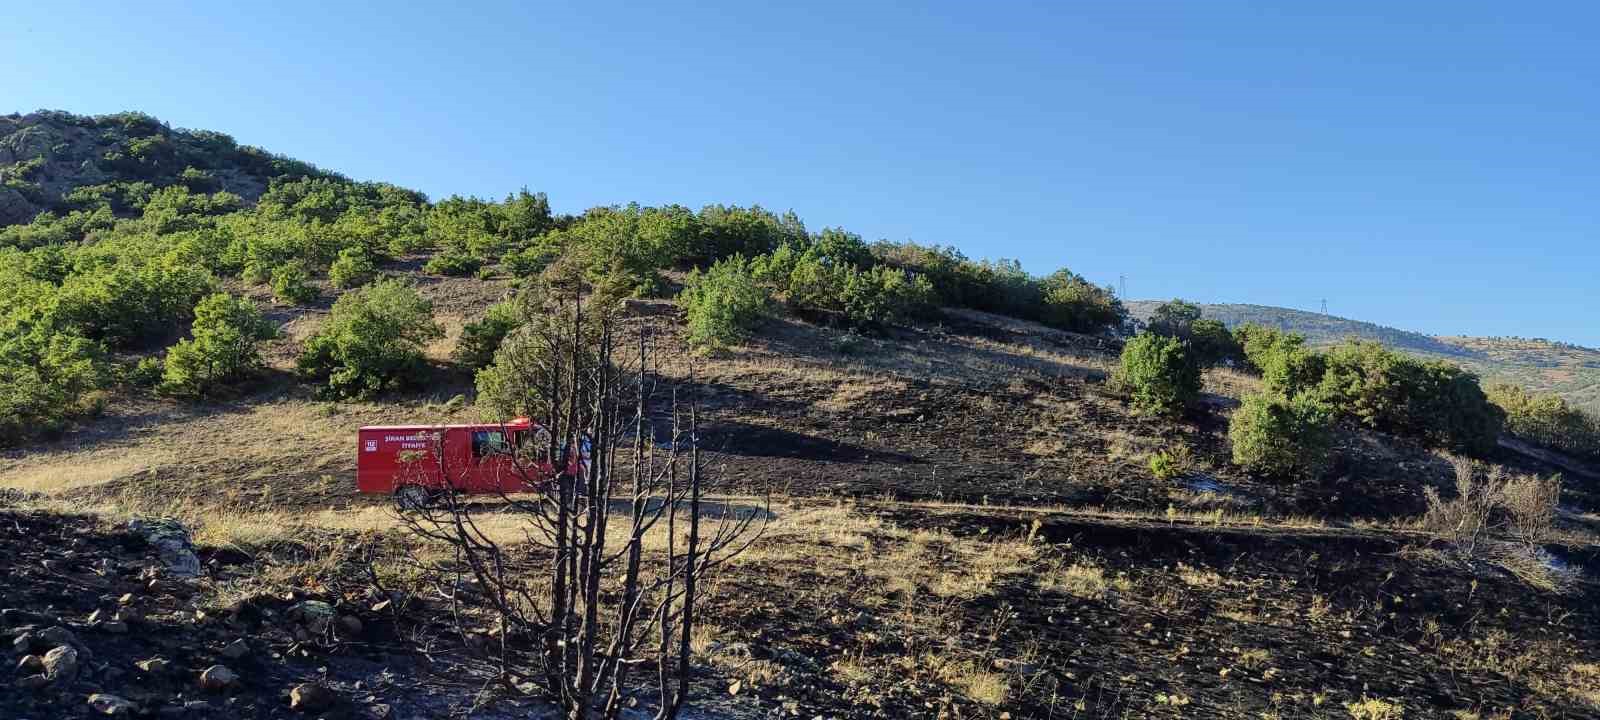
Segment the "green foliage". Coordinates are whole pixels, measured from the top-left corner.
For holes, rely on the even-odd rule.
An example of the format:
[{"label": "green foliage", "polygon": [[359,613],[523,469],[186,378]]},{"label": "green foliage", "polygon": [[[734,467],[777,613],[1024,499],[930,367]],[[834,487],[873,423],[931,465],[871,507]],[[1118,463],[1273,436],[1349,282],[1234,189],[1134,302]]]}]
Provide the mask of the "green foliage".
[{"label": "green foliage", "polygon": [[254,303],[225,293],[217,293],[206,297],[195,307],[190,339],[180,341],[167,350],[161,387],[162,392],[178,395],[202,395],[210,393],[223,384],[234,381],[260,366],[257,342],[275,337],[276,329],[263,318]]},{"label": "green foliage", "polygon": [[1134,406],[1141,411],[1154,414],[1173,415],[1180,414],[1198,396],[1201,386],[1200,369],[1181,340],[1145,332],[1131,339],[1125,345],[1121,355],[1118,379],[1130,391]]},{"label": "green foliage", "polygon": [[1168,451],[1159,451],[1150,456],[1147,464],[1152,474],[1157,480],[1166,481],[1176,478],[1184,474],[1186,470],[1184,461],[1178,455]]},{"label": "green foliage", "polygon": [[304,263],[299,261],[289,261],[273,269],[271,275],[271,285],[274,297],[280,301],[295,304],[305,304],[314,300],[318,293],[315,287],[310,283],[311,277]]},{"label": "green foliage", "polygon": [[1480,455],[1494,449],[1505,415],[1487,400],[1475,376],[1454,365],[1440,361],[1423,361],[1388,350],[1376,342],[1349,341],[1326,353],[1326,370],[1318,389],[1339,412],[1370,428],[1421,439],[1433,446]]},{"label": "green foliage", "polygon": [[1053,327],[1083,333],[1089,333],[1120,325],[1126,316],[1126,311],[1110,289],[1095,286],[1070,270],[1062,269],[1044,278],[1039,284],[1043,294],[1040,321]]},{"label": "green foliage", "polygon": [[474,256],[461,253],[452,250],[437,254],[424,265],[424,272],[440,275],[462,277],[470,275],[477,271],[482,265],[482,260]]},{"label": "green foliage", "polygon": [[1314,393],[1301,394],[1291,399],[1272,392],[1248,394],[1230,420],[1229,431],[1234,463],[1255,472],[1278,477],[1316,479],[1326,470],[1332,444],[1332,410]]},{"label": "green foliage", "polygon": [[1321,383],[1325,369],[1325,361],[1322,355],[1305,347],[1305,338],[1299,334],[1288,333],[1258,325],[1247,324],[1234,329],[1233,336],[1245,359],[1247,365],[1261,373],[1266,389],[1285,397],[1292,397],[1315,387]]},{"label": "green foliage", "polygon": [[928,315],[932,311],[935,293],[926,278],[912,277],[902,270],[882,265],[877,265],[865,270],[848,267],[842,269],[844,280],[840,298],[844,314],[854,326],[864,328],[878,328]]},{"label": "green foliage", "polygon": [[704,274],[695,268],[687,278],[680,302],[686,310],[690,343],[698,347],[715,350],[739,342],[765,317],[770,301],[769,291],[757,282],[751,270],[751,264],[740,254],[714,263]]},{"label": "green foliage", "polygon": [[791,212],[778,216],[758,206],[747,208],[719,205],[706,205],[699,213],[700,236],[697,243],[687,250],[685,259],[707,262],[739,255],[752,258],[774,251],[786,243],[803,244],[809,241],[803,222]]},{"label": "green foliage", "polygon": [[465,325],[452,358],[463,366],[475,369],[484,367],[493,362],[494,356],[506,336],[523,322],[521,313],[515,301],[503,301],[490,306],[480,320]]},{"label": "green foliage", "polygon": [[342,295],[335,303],[326,324],[306,342],[298,361],[298,371],[309,379],[323,383],[322,395],[335,398],[369,398],[384,392],[419,382],[427,370],[422,348],[428,343],[443,336],[443,331],[433,320],[431,303],[423,298],[409,285],[399,280],[382,280]]},{"label": "green foliage", "polygon": [[1195,321],[1190,328],[1189,343],[1197,357],[1197,361],[1204,367],[1212,367],[1225,363],[1242,364],[1244,360],[1243,350],[1224,324],[1216,320],[1203,318]]},{"label": "green foliage", "polygon": [[376,273],[376,266],[369,252],[363,247],[353,246],[343,249],[329,269],[329,280],[334,287],[344,289],[357,287],[370,281]]},{"label": "green foliage", "polygon": [[1153,312],[1148,324],[1149,332],[1170,337],[1185,339],[1190,337],[1193,324],[1202,318],[1202,310],[1196,305],[1180,299],[1175,299],[1159,305]]},{"label": "green foliage", "polygon": [[1600,419],[1583,412],[1558,396],[1533,394],[1519,386],[1502,383],[1486,387],[1486,397],[1506,414],[1505,430],[1515,436],[1531,443],[1582,457],[1600,460]]},{"label": "green foliage", "polygon": [[106,377],[104,348],[99,344],[70,332],[48,333],[36,329],[21,332],[15,324],[9,323],[0,334],[0,446],[15,446],[33,438],[54,436],[65,428],[72,418],[92,411],[92,391],[101,386]]}]

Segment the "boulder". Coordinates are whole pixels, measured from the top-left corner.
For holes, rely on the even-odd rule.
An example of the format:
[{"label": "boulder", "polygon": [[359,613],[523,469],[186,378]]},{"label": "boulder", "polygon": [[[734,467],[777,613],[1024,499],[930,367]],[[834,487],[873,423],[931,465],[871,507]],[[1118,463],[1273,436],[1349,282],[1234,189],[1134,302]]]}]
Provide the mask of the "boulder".
[{"label": "boulder", "polygon": [[69,682],[76,677],[79,667],[79,655],[77,650],[69,645],[61,645],[47,652],[42,660],[46,676],[53,682]]},{"label": "boulder", "polygon": [[43,662],[41,656],[29,654],[22,657],[17,664],[16,669],[16,674],[22,676],[40,673],[44,670]]},{"label": "boulder", "polygon": [[239,675],[227,667],[219,664],[210,667],[203,671],[199,677],[198,683],[201,688],[213,691],[226,691],[239,683]]},{"label": "boulder", "polygon": [[242,639],[238,639],[228,644],[221,649],[220,654],[224,657],[231,660],[239,660],[250,654],[250,647],[246,641]]},{"label": "boulder", "polygon": [[101,714],[111,716],[125,716],[133,714],[138,707],[132,702],[119,696],[106,693],[96,693],[88,696],[88,704],[95,711]]},{"label": "boulder", "polygon": [[157,674],[165,672],[171,664],[168,661],[159,657],[136,661],[135,666],[142,671],[149,674]]},{"label": "boulder", "polygon": [[201,571],[201,563],[193,548],[192,537],[188,529],[179,522],[169,519],[159,519],[151,520],[137,519],[129,522],[128,529],[144,538],[158,553],[161,561],[169,573],[175,576],[189,578],[198,576]]},{"label": "boulder", "polygon": [[302,712],[316,712],[327,708],[333,704],[336,697],[330,689],[322,685],[313,683],[304,683],[294,687],[290,693],[290,709]]},{"label": "boulder", "polygon": [[44,687],[50,683],[50,679],[45,674],[35,674],[21,677],[17,680],[15,684],[18,688],[28,690]]}]

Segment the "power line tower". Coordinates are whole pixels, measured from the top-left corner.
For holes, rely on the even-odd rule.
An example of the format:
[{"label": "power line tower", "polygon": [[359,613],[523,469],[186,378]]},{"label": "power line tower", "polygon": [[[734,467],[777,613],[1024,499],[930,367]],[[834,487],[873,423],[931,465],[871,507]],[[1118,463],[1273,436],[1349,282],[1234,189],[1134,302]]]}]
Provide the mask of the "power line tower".
[{"label": "power line tower", "polygon": [[1119,297],[1124,300],[1127,299],[1127,291],[1126,274],[1119,274]]},{"label": "power line tower", "polygon": [[1328,314],[1327,303],[1325,297],[1321,302],[1321,314],[1326,315]]}]

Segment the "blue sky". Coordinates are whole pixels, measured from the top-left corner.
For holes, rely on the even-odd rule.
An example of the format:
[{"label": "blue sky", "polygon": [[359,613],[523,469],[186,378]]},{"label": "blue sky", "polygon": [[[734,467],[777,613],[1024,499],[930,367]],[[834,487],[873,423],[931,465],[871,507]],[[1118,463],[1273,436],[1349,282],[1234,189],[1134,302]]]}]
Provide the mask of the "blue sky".
[{"label": "blue sky", "polygon": [[1314,310],[1324,297],[1333,313],[1431,333],[1542,336],[1600,347],[1600,51],[1593,42],[1600,6],[1589,3],[1241,3],[1181,2],[714,5],[463,3],[461,8],[308,3],[17,4],[0,27],[0,111],[149,112],[176,126],[210,129],[359,178],[392,181],[441,197],[453,193],[500,196],[524,186],[547,192],[558,211],[622,202],[759,204],[798,212],[812,228],[841,225],[869,237],[955,245],[972,257],[1016,257],[1037,274],[1067,266],[1102,284],[1127,276],[1130,297],[1272,304]]}]

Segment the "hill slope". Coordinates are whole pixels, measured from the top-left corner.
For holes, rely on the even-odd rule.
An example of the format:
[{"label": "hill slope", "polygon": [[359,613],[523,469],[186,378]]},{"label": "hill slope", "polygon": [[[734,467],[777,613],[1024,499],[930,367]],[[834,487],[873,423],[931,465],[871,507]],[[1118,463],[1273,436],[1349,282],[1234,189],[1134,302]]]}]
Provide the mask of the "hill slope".
[{"label": "hill slope", "polygon": [[[1559,395],[1590,412],[1600,413],[1600,350],[1541,339],[1432,336],[1362,321],[1286,308],[1247,304],[1200,304],[1205,316],[1216,319],[1231,327],[1246,323],[1255,323],[1303,333],[1314,346],[1330,346],[1351,337],[1378,341],[1390,347],[1419,356],[1446,359],[1476,373],[1489,382],[1508,382],[1521,385],[1532,391]],[[1132,301],[1125,303],[1134,317],[1146,319],[1162,301]]]},{"label": "hill slope", "polygon": [[[218,132],[174,129],[150,116],[134,112],[97,116],[80,116],[62,112],[44,111],[0,116],[0,226],[27,222],[43,211],[63,212],[85,204],[74,192],[99,186],[144,184],[143,191],[181,183],[198,192],[227,191],[253,203],[274,176],[329,176],[308,164],[278,156],[258,148],[238,145],[231,136]],[[130,190],[141,193],[141,188],[102,188],[119,196]]]}]

